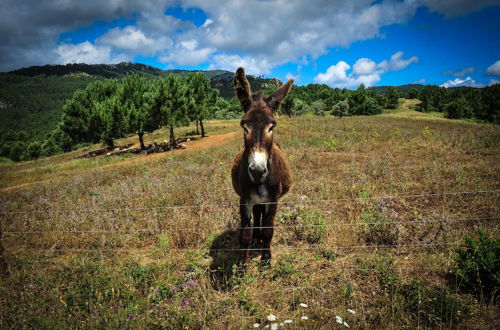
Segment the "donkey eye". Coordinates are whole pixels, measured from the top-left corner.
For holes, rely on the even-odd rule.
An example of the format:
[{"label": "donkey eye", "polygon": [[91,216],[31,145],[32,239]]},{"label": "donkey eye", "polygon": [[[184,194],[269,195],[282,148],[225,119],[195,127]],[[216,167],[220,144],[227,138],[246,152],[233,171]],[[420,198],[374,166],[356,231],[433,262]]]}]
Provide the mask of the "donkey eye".
[{"label": "donkey eye", "polygon": [[245,135],[249,133],[248,129],[245,127],[243,127]]},{"label": "donkey eye", "polygon": [[271,126],[269,129],[269,133],[272,133],[274,128],[274,126]]}]

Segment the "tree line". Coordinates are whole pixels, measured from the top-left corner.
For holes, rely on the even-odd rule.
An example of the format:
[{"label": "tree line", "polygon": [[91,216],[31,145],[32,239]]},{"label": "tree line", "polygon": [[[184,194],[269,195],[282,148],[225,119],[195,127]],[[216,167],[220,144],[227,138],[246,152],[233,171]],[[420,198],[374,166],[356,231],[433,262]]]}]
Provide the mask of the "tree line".
[{"label": "tree line", "polygon": [[[204,121],[208,119],[231,119],[240,118],[242,113],[238,100],[234,97],[228,100],[218,96],[217,90],[211,88],[209,79],[200,71],[183,76],[171,75],[153,79],[148,79],[140,75],[129,75],[122,79],[112,79],[93,81],[84,88],[76,91],[71,98],[64,104],[61,118],[57,126],[43,139],[27,142],[28,132],[5,129],[0,136],[0,157],[6,157],[16,161],[34,159],[72,150],[86,144],[101,142],[113,147],[115,139],[136,134],[141,148],[145,148],[144,135],[161,127],[168,127],[170,144],[175,145],[175,128],[194,122],[201,130],[201,135],[205,135]],[[322,116],[329,113],[336,116],[371,115],[382,113],[384,109],[396,109],[401,98],[417,99],[421,101],[414,110],[425,112],[435,111],[442,112],[449,118],[473,118],[478,120],[496,123],[500,122],[500,84],[479,89],[475,88],[446,88],[429,85],[418,89],[414,88],[405,93],[394,87],[383,88],[383,92],[376,89],[368,89],[362,84],[355,90],[332,88],[326,85],[310,84],[306,86],[294,86],[289,95],[282,103],[279,112],[284,115],[291,116],[310,114]]]},{"label": "tree line", "polygon": [[406,97],[418,99],[422,102],[417,105],[416,110],[423,112],[440,112],[444,113],[446,117],[451,119],[472,118],[487,122],[500,123],[500,83],[483,88],[473,88],[469,87],[451,88],[446,88],[433,85],[425,85],[421,90],[411,89]]}]

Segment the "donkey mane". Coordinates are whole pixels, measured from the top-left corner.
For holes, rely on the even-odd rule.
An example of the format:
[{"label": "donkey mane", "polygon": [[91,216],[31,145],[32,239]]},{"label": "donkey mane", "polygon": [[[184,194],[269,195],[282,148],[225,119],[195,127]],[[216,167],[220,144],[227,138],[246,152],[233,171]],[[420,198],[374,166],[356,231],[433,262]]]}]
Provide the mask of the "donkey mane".
[{"label": "donkey mane", "polygon": [[[240,123],[244,131],[244,149],[235,158],[232,169],[232,183],[235,191],[240,197],[240,213],[241,219],[240,238],[240,264],[245,265],[250,259],[249,247],[251,244],[261,246],[262,256],[262,261],[268,263],[271,257],[270,245],[273,235],[273,224],[277,209],[278,199],[289,191],[291,182],[289,165],[284,154],[273,138],[274,128],[277,124],[273,114],[292,86],[294,80],[290,80],[277,89],[271,96],[265,97],[261,91],[258,95],[253,95],[243,68],[239,68],[235,74],[234,81],[235,91],[245,113]],[[251,222],[253,217],[253,229]]]}]

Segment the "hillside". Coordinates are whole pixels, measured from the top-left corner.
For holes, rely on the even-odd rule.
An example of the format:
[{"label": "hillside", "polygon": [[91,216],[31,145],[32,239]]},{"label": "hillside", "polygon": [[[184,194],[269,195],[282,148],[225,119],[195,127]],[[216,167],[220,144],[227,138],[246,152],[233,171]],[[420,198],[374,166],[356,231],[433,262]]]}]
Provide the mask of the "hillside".
[{"label": "hillside", "polygon": [[[120,63],[115,65],[101,64],[75,64],[35,66],[20,69],[5,73],[0,73],[0,129],[4,134],[13,135],[22,134],[21,138],[13,139],[27,141],[43,139],[57,124],[60,118],[64,103],[71,98],[75,90],[85,88],[88,83],[97,79],[122,78],[128,74],[138,74],[151,78],[162,76],[169,74],[186,75],[192,71],[184,70],[163,70],[147,65],[136,63]],[[225,70],[202,71],[211,81],[213,87],[219,89],[221,96],[228,99],[234,96],[233,83],[232,79],[233,73]],[[279,84],[279,80],[249,77],[253,90],[265,89]]]},{"label": "hillside", "polygon": [[[272,267],[260,267],[256,256],[244,275],[233,268],[238,248],[239,200],[231,185],[230,172],[233,157],[242,147],[242,132],[238,120],[206,122],[209,138],[186,143],[187,149],[166,154],[105,156],[92,159],[74,159],[77,155],[99,148],[98,145],[35,161],[0,165],[2,242],[11,275],[0,281],[0,322],[3,328],[85,328],[251,329],[256,322],[261,328],[272,323],[266,318],[273,313],[279,322],[291,320],[283,329],[344,329],[337,317],[354,329],[405,329],[424,328],[447,329],[498,329],[498,303],[488,301],[483,304],[456,279],[455,247],[463,246],[464,236],[477,237],[477,228],[483,229],[488,237],[499,237],[500,129],[496,126],[446,120],[431,114],[408,110],[408,101],[395,112],[367,117],[298,116],[277,118],[275,137],[289,160],[292,172],[292,189],[280,202],[275,223]],[[165,128],[146,136],[146,143],[165,140],[169,132]],[[193,130],[194,126],[179,128],[179,136]],[[123,144],[137,141],[133,136],[116,142]]]}]

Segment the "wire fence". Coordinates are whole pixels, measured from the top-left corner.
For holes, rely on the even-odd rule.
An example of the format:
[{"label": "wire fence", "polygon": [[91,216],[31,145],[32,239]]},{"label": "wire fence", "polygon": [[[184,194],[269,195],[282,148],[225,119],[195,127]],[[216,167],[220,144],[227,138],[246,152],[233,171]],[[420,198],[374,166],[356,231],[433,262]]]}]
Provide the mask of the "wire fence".
[{"label": "wire fence", "polygon": [[[439,193],[426,193],[418,194],[396,195],[365,197],[338,198],[326,199],[307,199],[307,198],[291,201],[284,200],[284,201],[258,203],[261,205],[290,204],[313,203],[319,203],[338,202],[349,201],[372,200],[397,199],[404,199],[426,197],[433,197],[459,195],[484,194],[496,194],[500,192],[500,190],[480,190],[476,191],[447,192]],[[0,210],[0,214],[13,214],[62,213],[74,213],[97,212],[139,211],[154,210],[177,209],[202,208],[224,207],[233,206],[233,204],[229,204],[203,204],[177,205],[150,207],[130,208],[131,207],[119,208],[97,208],[75,209],[77,208],[58,210],[41,210],[19,211],[10,211]],[[251,206],[255,204],[244,203],[240,203],[239,206]]]},{"label": "wire fence", "polygon": [[[417,225],[431,223],[445,223],[450,224],[467,222],[498,221],[500,217],[494,216],[460,218],[417,219],[406,221],[377,221],[367,222],[363,221],[314,224],[282,224],[270,226],[243,227],[233,229],[280,229],[318,227],[342,227],[390,225]],[[192,247],[176,247],[164,249],[160,248],[117,247],[105,248],[73,248],[65,247],[55,248],[57,241],[52,248],[43,248],[20,246],[20,249],[42,252],[48,254],[67,252],[86,252],[93,253],[98,252],[103,253],[110,252],[127,252],[131,250],[137,250],[153,252],[193,251],[202,252],[209,252],[264,251],[266,248],[252,247],[247,249],[227,247],[211,247],[205,246],[196,248]],[[308,251],[306,250],[358,250],[381,249],[415,249],[437,247],[458,247],[463,246],[462,242],[457,241],[453,242],[422,242],[410,244],[376,245],[321,245],[299,246],[288,246],[278,245],[272,250]],[[112,234],[151,233],[180,231],[204,231],[212,229],[207,227],[168,227],[162,228],[87,230],[72,229],[68,230],[9,230],[3,231],[3,235],[56,234]],[[471,191],[413,194],[365,197],[321,199],[305,199],[279,202],[283,204],[317,203],[351,201],[399,199],[430,197],[486,194],[497,195],[500,190],[479,190]],[[0,211],[3,215],[73,213],[121,211],[153,210],[170,209],[197,208],[221,207],[221,204],[206,204],[204,205],[178,205],[143,208],[98,208],[51,210],[14,211]],[[270,202],[263,205],[277,204],[275,202]]]},{"label": "wire fence", "polygon": [[[450,223],[474,221],[496,221],[500,220],[500,217],[480,217],[476,218],[462,218],[456,219],[452,218],[428,219],[409,221],[358,222],[342,223],[320,224],[302,224],[288,225],[262,226],[240,227],[237,229],[272,229],[298,228],[321,227],[342,227],[342,226],[389,225],[399,224],[410,225],[432,223]],[[33,234],[56,233],[69,233],[82,234],[86,233],[93,234],[116,233],[148,233],[175,231],[205,231],[207,228],[190,227],[192,228],[180,228],[170,227],[172,228],[152,229],[112,230],[66,230],[24,231],[3,231],[3,234]]]},{"label": "wire fence", "polygon": [[[135,250],[145,252],[224,252],[247,251],[259,252],[269,250],[265,248],[181,248],[138,248],[136,247],[132,248],[129,247],[125,248],[44,248],[27,248],[28,250],[48,253],[65,252],[69,251],[76,252],[98,252],[102,253],[109,252],[130,252],[131,250]],[[412,248],[425,248],[443,246],[453,246],[458,247],[463,246],[462,242],[458,241],[454,242],[445,242],[425,243],[405,244],[383,245],[346,245],[342,246],[330,245],[319,245],[295,247],[285,246],[272,247],[272,250],[289,250],[293,251],[308,250],[339,250],[362,249],[381,249]]]}]

